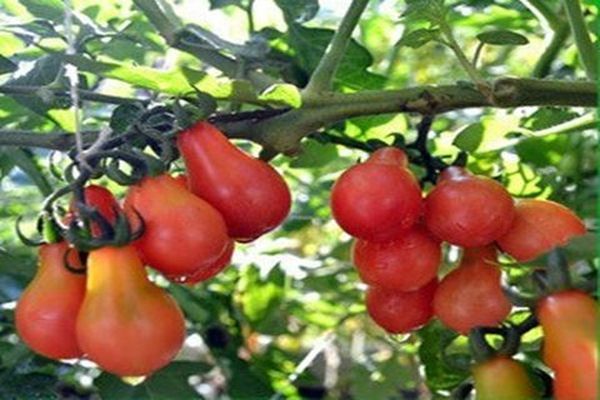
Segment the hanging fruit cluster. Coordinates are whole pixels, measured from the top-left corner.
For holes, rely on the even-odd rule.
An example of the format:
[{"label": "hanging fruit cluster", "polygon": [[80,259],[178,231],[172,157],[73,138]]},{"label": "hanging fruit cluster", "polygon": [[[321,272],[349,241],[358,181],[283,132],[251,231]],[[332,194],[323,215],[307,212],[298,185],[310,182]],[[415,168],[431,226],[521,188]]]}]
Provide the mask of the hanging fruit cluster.
[{"label": "hanging fruit cluster", "polygon": [[[497,253],[503,252],[519,262],[531,261],[587,231],[583,223],[569,208],[548,200],[514,200],[500,183],[487,177],[472,175],[464,167],[450,166],[442,171],[434,187],[422,199],[421,188],[409,168],[404,150],[393,147],[384,147],[374,151],[367,160],[348,169],[336,180],[331,193],[331,207],[334,218],[343,230],[355,237],[352,249],[352,259],[360,277],[368,286],[365,299],[368,314],[375,323],[390,333],[410,333],[436,317],[446,326],[464,336],[483,326],[498,329],[510,314],[512,306],[501,285],[501,271]],[[573,288],[566,276],[568,267],[564,261],[561,266],[548,266],[548,277],[544,278],[532,310],[539,320],[545,336],[544,361],[556,374],[556,399],[593,399],[597,393],[597,340],[593,334],[598,308],[594,300],[584,292]],[[521,365],[508,358],[514,351],[477,365],[473,371],[478,398],[511,398],[509,393],[501,397],[490,382],[504,373],[524,379]],[[438,280],[443,242],[462,248],[462,257],[457,267]],[[565,349],[568,342],[578,347],[576,356]],[[530,394],[530,385],[523,383],[519,391]],[[521,395],[523,399],[538,398],[533,395]],[[572,317],[558,318],[559,312]]]},{"label": "hanging fruit cluster", "polygon": [[200,122],[179,133],[176,144],[186,164],[186,174],[176,177],[159,170],[143,177],[129,188],[122,207],[107,188],[91,184],[76,191],[69,210],[60,221],[47,215],[44,219],[45,242],[39,248],[39,267],[36,275],[19,300],[15,314],[17,331],[23,341],[37,353],[57,359],[84,357],[95,362],[104,370],[120,376],[141,376],[150,374],[169,363],[182,347],[185,336],[185,321],[179,306],[167,292],[148,279],[144,266],[149,266],[175,283],[197,283],[214,277],[230,263],[236,241],[248,243],[281,224],[290,210],[291,196],[285,181],[270,165],[239,150],[225,136],[209,123]]}]

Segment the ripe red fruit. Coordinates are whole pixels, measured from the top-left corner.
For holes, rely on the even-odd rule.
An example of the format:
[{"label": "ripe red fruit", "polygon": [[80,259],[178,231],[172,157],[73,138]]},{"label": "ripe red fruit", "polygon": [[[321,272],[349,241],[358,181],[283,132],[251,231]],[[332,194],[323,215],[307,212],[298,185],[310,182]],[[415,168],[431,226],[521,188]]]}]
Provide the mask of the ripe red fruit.
[{"label": "ripe red fruit", "polygon": [[464,247],[476,247],[488,245],[506,233],[510,227],[514,214],[514,207],[512,198],[502,185],[492,179],[481,176],[475,176],[460,167],[450,167],[443,171],[437,184],[425,199],[424,208],[424,217],[428,229],[441,240]]},{"label": "ripe red fruit", "polygon": [[187,178],[191,192],[208,202],[222,214],[231,237],[242,242],[251,241],[281,224],[288,214],[291,206],[291,196],[288,186],[274,168],[264,161],[253,158],[236,147],[218,129],[206,122],[200,122],[177,135],[177,145],[185,163],[187,171]]},{"label": "ripe red fruit", "polygon": [[452,271],[442,279],[436,292],[433,303],[435,314],[446,326],[462,334],[466,334],[473,328],[479,326],[496,326],[507,317],[511,309],[511,305],[501,289],[501,270],[492,263],[496,261],[496,252],[492,246],[482,249],[465,249],[463,259],[459,267]]},{"label": "ripe red fruit", "polygon": [[[60,359],[81,357],[82,353],[77,342],[75,329],[77,314],[84,299],[86,280],[85,275],[71,273],[64,265],[68,249],[67,241],[50,244],[44,244],[39,249],[39,265],[34,279],[28,286],[19,299],[15,312],[16,330],[20,337],[32,350],[49,358]],[[81,263],[75,250],[68,253],[68,262],[75,267],[80,267]]]},{"label": "ripe red fruit", "polygon": [[417,290],[408,292],[403,292],[395,291],[374,286],[369,287],[366,294],[366,305],[368,313],[375,323],[390,333],[407,333],[418,328],[426,323],[432,318],[433,310],[431,305],[437,284],[437,279],[433,278],[429,283]]},{"label": "ripe red fruit", "polygon": [[148,375],[169,363],[180,349],[185,338],[185,323],[183,315],[175,300],[164,290],[148,280],[144,267],[135,250],[130,245],[122,247],[105,247],[91,251],[87,262],[88,272],[86,294],[77,319],[76,329],[78,342],[88,358],[97,363],[102,369],[120,376],[139,376]]},{"label": "ripe red fruit", "polygon": [[137,219],[133,214],[136,210],[145,221],[145,230],[141,238],[134,243],[143,261],[150,266],[162,272],[170,279],[183,282],[202,271],[214,269],[215,264],[222,263],[224,254],[231,250],[232,242],[228,236],[226,226],[219,212],[206,202],[185,189],[181,183],[171,176],[166,174],[154,177],[147,177],[129,189],[125,202],[125,208],[134,224]]},{"label": "ripe red fruit", "polygon": [[555,247],[567,244],[570,239],[586,233],[586,228],[583,222],[568,208],[560,204],[546,200],[532,200],[520,200],[515,207],[516,215],[509,230],[497,240],[499,247],[517,260],[523,262],[532,260]]},{"label": "ripe red fruit", "polygon": [[334,184],[331,194],[331,207],[334,218],[344,231],[357,238],[369,241],[378,242],[392,240],[413,226],[421,213],[421,191],[419,185],[414,176],[407,167],[407,160],[403,151],[396,148],[389,147],[376,150],[366,162],[354,166],[345,171]]},{"label": "ripe red fruit", "polygon": [[543,354],[543,361],[555,371],[554,394],[557,400],[596,400],[599,394],[598,383],[598,337],[597,332],[599,312],[597,302],[586,293],[576,290],[567,290],[551,294],[539,301],[536,306],[536,314],[540,322],[544,336]]},{"label": "ripe red fruit", "polygon": [[436,277],[441,260],[440,242],[434,238],[421,226],[416,226],[394,241],[388,242],[369,242],[362,240],[357,240],[353,247],[353,261],[362,280],[369,285],[378,286],[397,291],[409,291],[418,289]]}]

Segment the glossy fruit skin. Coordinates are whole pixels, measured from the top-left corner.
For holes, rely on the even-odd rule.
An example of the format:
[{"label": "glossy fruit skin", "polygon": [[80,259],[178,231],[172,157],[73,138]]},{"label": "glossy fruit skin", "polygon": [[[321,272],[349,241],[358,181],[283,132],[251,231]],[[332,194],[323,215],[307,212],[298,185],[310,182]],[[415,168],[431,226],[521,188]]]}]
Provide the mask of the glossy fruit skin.
[{"label": "glossy fruit skin", "polygon": [[420,215],[422,203],[420,187],[415,177],[407,167],[406,158],[402,150],[394,148],[382,148],[373,153],[366,162],[352,166],[341,175],[332,187],[331,196],[331,209],[334,218],[343,230],[355,237],[366,241],[379,242],[394,240],[414,225]]},{"label": "glossy fruit skin", "polygon": [[137,219],[133,214],[133,210],[138,211],[145,223],[145,231],[141,238],[134,243],[144,263],[163,273],[167,278],[182,282],[203,270],[211,270],[220,261],[231,246],[231,240],[228,236],[225,223],[219,212],[206,202],[186,190],[182,184],[168,174],[153,177],[147,177],[130,188],[125,200],[125,208],[134,224]]},{"label": "glossy fruit skin", "polygon": [[434,312],[444,325],[462,334],[467,334],[473,328],[479,326],[496,326],[507,317],[511,309],[511,305],[501,289],[501,270],[493,264],[495,260],[495,253],[493,260],[488,259],[489,255],[496,252],[491,245],[486,250],[478,249],[465,249],[465,255],[460,265],[441,280],[433,301]]},{"label": "glossy fruit skin", "polygon": [[598,338],[597,333],[599,317],[598,304],[586,293],[576,290],[567,290],[551,294],[539,301],[536,307],[536,314],[540,322],[544,336],[543,351],[542,355],[545,363],[555,372],[554,389],[554,395],[557,400],[594,400],[598,398]]},{"label": "glossy fruit skin", "polygon": [[530,400],[539,399],[540,397],[527,374],[526,370],[520,362],[507,357],[497,356],[476,365],[472,369],[472,374],[474,379],[475,395],[475,400]]},{"label": "glossy fruit skin", "polygon": [[523,262],[532,260],[558,246],[566,245],[570,239],[586,233],[586,228],[582,220],[577,217],[570,209],[558,203],[546,200],[527,199],[519,201],[515,207],[516,215],[509,230],[497,240],[499,247],[518,261]]},{"label": "glossy fruit skin", "polygon": [[441,260],[441,253],[440,242],[429,234],[423,227],[415,226],[395,241],[387,242],[369,242],[362,240],[355,241],[352,252],[352,258],[362,280],[367,284],[397,291],[409,291],[418,289],[436,277]]},{"label": "glossy fruit skin", "polygon": [[169,363],[181,348],[185,337],[185,329],[183,315],[176,302],[163,290],[149,281],[142,263],[132,245],[122,247],[106,247],[91,251],[88,258],[88,278],[86,295],[77,319],[77,337],[81,348],[90,360],[94,361],[104,370],[120,376],[139,376],[148,375]]},{"label": "glossy fruit skin", "polygon": [[190,284],[194,284],[206,281],[214,277],[222,271],[229,265],[230,265],[235,246],[233,241],[231,241],[228,246],[226,250],[219,259],[215,261],[212,265],[206,267],[198,270],[193,274],[182,281],[182,283]]},{"label": "glossy fruit skin", "polygon": [[[82,353],[76,339],[75,328],[77,315],[84,298],[86,281],[85,275],[73,273],[66,269],[64,262],[65,255],[69,248],[67,242],[61,242],[50,244],[44,244],[39,248],[38,261],[38,269],[33,280],[24,291],[19,300],[15,312],[16,331],[25,344],[37,353],[53,359],[64,359],[81,357]],[[70,251],[67,257],[70,264],[74,267],[82,267],[76,251]]]},{"label": "glossy fruit skin", "polygon": [[291,193],[285,181],[274,168],[264,161],[254,158],[243,152],[229,141],[225,135],[212,125],[206,122],[199,122],[177,136],[177,145],[186,166],[189,187],[192,192],[208,202],[222,214],[228,228],[229,235],[236,240],[242,242],[249,242],[280,225],[289,213],[291,205]]},{"label": "glossy fruit skin", "polygon": [[424,218],[428,229],[441,240],[463,247],[480,247],[490,244],[507,232],[511,225],[514,214],[514,208],[513,201],[510,195],[501,184],[487,177],[472,175],[462,168],[458,167],[450,167],[443,171],[437,184],[424,200]]},{"label": "glossy fruit skin", "polygon": [[427,323],[433,317],[433,310],[431,305],[437,284],[437,277],[416,291],[404,292],[393,291],[375,286],[368,287],[365,300],[368,314],[374,322],[388,332],[396,334],[401,333],[408,333]]}]

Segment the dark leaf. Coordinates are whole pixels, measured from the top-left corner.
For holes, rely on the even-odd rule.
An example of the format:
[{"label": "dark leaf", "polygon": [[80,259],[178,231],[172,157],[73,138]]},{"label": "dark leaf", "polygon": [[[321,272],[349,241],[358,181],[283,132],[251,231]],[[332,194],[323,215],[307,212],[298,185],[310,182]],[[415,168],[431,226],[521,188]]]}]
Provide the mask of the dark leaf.
[{"label": "dark leaf", "polygon": [[470,153],[476,151],[482,142],[483,139],[484,129],[483,125],[480,123],[474,123],[467,126],[460,131],[455,139],[454,138],[453,144],[457,147],[462,150]]},{"label": "dark leaf", "polygon": [[302,1],[292,0],[276,0],[276,3],[283,12],[287,21],[301,24],[314,18],[319,9],[319,5],[318,0],[306,0]]},{"label": "dark leaf", "polygon": [[478,34],[477,37],[480,41],[487,44],[496,45],[525,45],[529,43],[529,40],[524,36],[520,34],[513,31],[507,30],[496,30],[492,31],[489,31]]},{"label": "dark leaf", "polygon": [[0,75],[3,74],[12,72],[16,70],[18,66],[9,59],[1,55],[0,56]]},{"label": "dark leaf", "polygon": [[418,29],[414,31],[404,33],[401,39],[397,42],[396,46],[404,46],[414,48],[418,48],[430,42],[438,39],[440,33],[439,29],[424,29]]}]

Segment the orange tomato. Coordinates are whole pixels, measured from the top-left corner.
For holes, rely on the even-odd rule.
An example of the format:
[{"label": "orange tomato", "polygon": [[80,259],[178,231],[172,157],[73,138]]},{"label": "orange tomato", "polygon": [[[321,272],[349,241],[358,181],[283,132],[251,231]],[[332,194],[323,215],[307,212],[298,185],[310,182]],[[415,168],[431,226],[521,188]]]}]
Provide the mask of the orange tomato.
[{"label": "orange tomato", "polygon": [[[19,299],[15,312],[16,330],[23,342],[36,352],[49,358],[58,359],[75,358],[83,355],[76,340],[75,328],[77,315],[84,298],[86,281],[85,276],[71,272],[64,266],[66,253],[69,249],[66,241],[52,244],[44,244],[39,249],[39,263],[37,272],[33,280],[28,286]],[[76,251],[70,251],[68,255],[68,262],[75,267],[82,267]]]},{"label": "orange tomato", "polygon": [[123,247],[106,247],[91,251],[88,258],[88,270],[87,291],[77,319],[77,338],[80,346],[89,359],[97,363],[102,369],[120,376],[141,376],[150,374],[169,363],[181,348],[185,337],[185,328],[183,315],[177,304],[169,294],[148,280],[143,266],[134,248],[130,246]]}]

